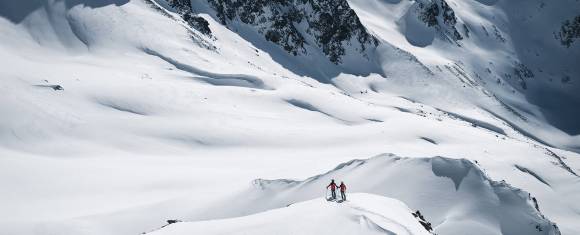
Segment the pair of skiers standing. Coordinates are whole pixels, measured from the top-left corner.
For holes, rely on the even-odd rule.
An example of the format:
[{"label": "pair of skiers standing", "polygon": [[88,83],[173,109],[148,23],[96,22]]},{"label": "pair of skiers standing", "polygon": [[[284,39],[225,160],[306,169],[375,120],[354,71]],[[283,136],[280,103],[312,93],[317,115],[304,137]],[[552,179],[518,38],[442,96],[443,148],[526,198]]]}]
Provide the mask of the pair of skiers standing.
[{"label": "pair of skiers standing", "polygon": [[341,193],[341,197],[342,201],[346,201],[346,195],[345,193],[346,189],[346,185],[342,181],[340,185],[337,185],[334,180],[335,179],[332,179],[330,184],[327,186],[327,190],[329,187],[331,191],[331,199],[334,200],[336,199],[336,189],[339,188]]}]

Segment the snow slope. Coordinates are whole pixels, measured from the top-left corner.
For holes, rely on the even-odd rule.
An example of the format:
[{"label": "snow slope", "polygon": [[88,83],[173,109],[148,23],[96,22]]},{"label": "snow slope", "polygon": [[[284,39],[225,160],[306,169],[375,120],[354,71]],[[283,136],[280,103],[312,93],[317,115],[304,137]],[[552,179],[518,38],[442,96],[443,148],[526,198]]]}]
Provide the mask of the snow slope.
[{"label": "snow slope", "polygon": [[[353,192],[372,193],[393,198],[423,212],[440,234],[463,234],[465,228],[480,228],[492,234],[534,234],[537,229],[526,222],[541,224],[544,234],[551,231],[550,223],[556,223],[563,235],[579,234],[580,162],[578,137],[559,130],[528,97],[541,83],[529,85],[529,90],[512,92],[510,86],[493,87],[491,78],[478,79],[477,57],[489,57],[498,68],[492,72],[499,75],[511,69],[512,60],[501,62],[505,51],[517,48],[505,45],[501,47],[465,40],[462,48],[451,47],[435,35],[431,44],[418,47],[408,42],[402,30],[402,18],[412,3],[405,1],[348,1],[364,24],[381,42],[374,52],[378,73],[351,73],[319,57],[294,57],[243,25],[224,27],[207,8],[200,16],[207,20],[213,36],[205,35],[192,28],[164,1],[130,0],[39,0],[19,2],[0,0],[0,188],[0,234],[137,234],[162,226],[167,219],[183,219],[197,224],[199,220],[221,219],[210,223],[230,225],[228,221],[246,221],[245,216],[320,197],[329,176],[304,187],[294,187],[300,180],[270,188],[266,195],[247,184],[257,178],[280,178],[303,179],[323,172],[339,163],[389,152],[410,158],[393,163],[386,157],[368,160],[370,168],[336,171],[336,180],[344,180]],[[453,1],[452,7],[464,6],[457,14],[463,22],[479,18],[476,14],[499,18],[510,4],[501,1],[488,16],[483,10],[493,7],[478,3]],[[432,166],[437,161],[458,164],[457,169],[470,169],[459,185],[447,177],[438,177]],[[554,63],[550,71],[562,72],[567,65],[572,76],[578,71],[564,63]],[[575,43],[564,57],[571,61],[578,55]],[[233,210],[228,206],[232,196],[243,199]],[[541,214],[530,203],[530,196],[537,199]],[[481,32],[471,40],[487,41]],[[433,198],[441,200],[440,204],[424,203]],[[571,6],[561,16],[566,17],[574,11]],[[502,213],[513,212],[518,216],[501,217]],[[470,223],[463,227],[463,217],[470,217]],[[249,205],[253,196],[263,199]],[[374,205],[356,202],[375,210]],[[573,111],[574,105],[562,105]],[[544,55],[545,61],[556,56]],[[359,226],[356,221],[345,226]],[[431,159],[424,156],[444,156]]]},{"label": "snow slope", "polygon": [[411,214],[411,210],[402,202],[392,199],[369,194],[354,194],[349,196],[349,201],[339,204],[332,202],[327,202],[323,197],[290,205],[286,207],[239,218],[193,222],[177,223],[147,234],[245,234],[249,233],[254,234],[359,234],[429,234]]},{"label": "snow slope", "polygon": [[[576,1],[551,2],[541,1],[411,1],[349,0],[351,4],[364,24],[381,39],[411,53],[438,75],[451,79],[458,79],[463,85],[462,89],[479,88],[472,91],[476,93],[484,92],[492,101],[480,100],[477,105],[499,117],[510,120],[512,125],[549,144],[577,151],[579,125],[575,118],[578,114],[580,98],[577,91],[579,87],[575,78],[580,77],[580,71],[576,65],[580,54],[580,47],[577,43],[569,47],[563,45],[557,37],[563,22],[574,18],[580,10],[580,3]],[[429,2],[446,2],[453,12],[457,22],[453,25],[463,39],[455,40],[450,36],[441,12],[437,19],[437,25],[430,27],[421,21],[421,5],[428,5]],[[441,105],[427,100],[421,100],[435,105]]]},{"label": "snow slope", "polygon": [[[461,234],[467,231],[478,234],[558,234],[559,230],[536,208],[531,195],[506,183],[490,180],[478,165],[464,159],[452,159],[440,157],[428,158],[402,158],[392,154],[383,154],[370,159],[350,161],[339,165],[329,172],[299,181],[285,179],[273,180],[256,179],[253,187],[242,193],[226,199],[212,207],[202,210],[197,210],[187,217],[188,220],[203,220],[219,218],[227,218],[277,208],[318,197],[331,179],[338,179],[345,182],[350,192],[367,192],[388,197],[396,198],[404,202],[412,208],[420,210],[433,225],[436,234]],[[554,207],[554,202],[543,200],[542,208]],[[227,210],[220,209],[224,204],[229,205]],[[347,193],[347,199],[351,197]]]}]

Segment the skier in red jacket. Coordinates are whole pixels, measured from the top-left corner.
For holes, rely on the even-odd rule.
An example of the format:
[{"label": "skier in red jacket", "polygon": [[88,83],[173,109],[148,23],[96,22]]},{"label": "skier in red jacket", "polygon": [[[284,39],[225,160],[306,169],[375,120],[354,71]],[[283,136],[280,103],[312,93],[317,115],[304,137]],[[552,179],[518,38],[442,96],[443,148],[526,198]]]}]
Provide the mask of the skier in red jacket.
[{"label": "skier in red jacket", "polygon": [[346,184],[345,186],[344,182],[341,181],[341,183],[339,187],[340,189],[342,201],[346,201],[346,193],[345,195],[346,188]]},{"label": "skier in red jacket", "polygon": [[327,189],[330,188],[332,196],[331,197],[332,200],[335,200],[336,198],[336,190],[337,186],[334,180],[335,179],[332,179],[330,184],[327,187]]}]

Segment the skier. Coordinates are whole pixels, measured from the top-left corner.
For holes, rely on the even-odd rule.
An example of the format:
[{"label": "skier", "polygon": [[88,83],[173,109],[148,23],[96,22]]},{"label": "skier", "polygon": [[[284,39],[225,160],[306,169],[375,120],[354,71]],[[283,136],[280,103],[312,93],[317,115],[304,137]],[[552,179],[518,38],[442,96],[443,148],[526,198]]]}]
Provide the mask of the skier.
[{"label": "skier", "polygon": [[332,179],[330,184],[327,187],[327,189],[330,188],[332,196],[331,197],[332,200],[335,200],[336,198],[336,190],[337,186],[335,182],[334,183],[334,179]]},{"label": "skier", "polygon": [[341,183],[339,187],[340,189],[342,201],[346,201],[346,193],[345,195],[346,188],[346,184],[345,186],[344,182],[341,181]]}]

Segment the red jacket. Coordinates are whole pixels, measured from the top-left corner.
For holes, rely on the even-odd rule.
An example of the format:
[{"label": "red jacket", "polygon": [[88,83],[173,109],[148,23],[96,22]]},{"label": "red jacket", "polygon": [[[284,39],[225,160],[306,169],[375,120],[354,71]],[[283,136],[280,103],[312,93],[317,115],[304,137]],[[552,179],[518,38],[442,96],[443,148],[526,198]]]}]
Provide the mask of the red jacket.
[{"label": "red jacket", "polygon": [[343,192],[347,191],[346,190],[346,185],[342,183],[341,184],[339,187],[340,187],[340,191]]},{"label": "red jacket", "polygon": [[336,191],[337,185],[333,182],[331,182],[327,187],[327,188],[331,187],[329,188],[334,191],[335,189]]}]

